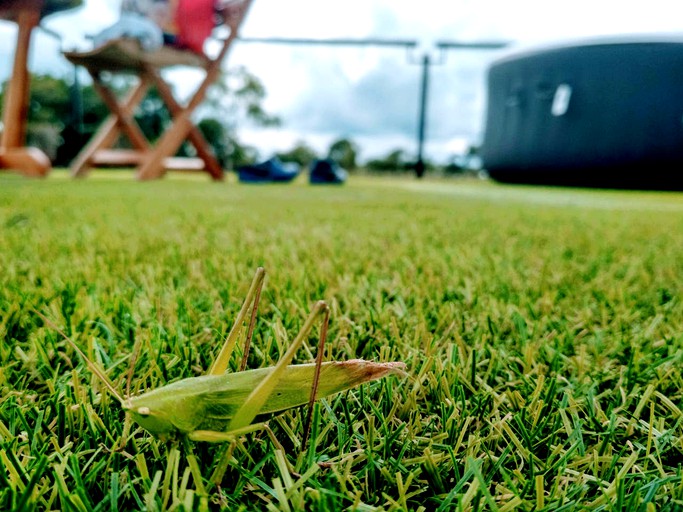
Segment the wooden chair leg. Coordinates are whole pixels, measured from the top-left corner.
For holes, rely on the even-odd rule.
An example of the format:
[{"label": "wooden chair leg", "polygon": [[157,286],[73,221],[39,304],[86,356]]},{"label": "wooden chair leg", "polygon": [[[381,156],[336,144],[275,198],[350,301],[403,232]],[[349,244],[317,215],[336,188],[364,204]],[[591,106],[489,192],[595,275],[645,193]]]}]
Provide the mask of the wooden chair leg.
[{"label": "wooden chair leg", "polygon": [[36,148],[24,147],[26,136],[26,125],[29,100],[29,75],[27,67],[32,30],[38,25],[40,18],[40,10],[36,7],[29,6],[25,9],[20,9],[17,16],[18,32],[12,73],[5,94],[2,116],[2,124],[4,128],[0,137],[0,169],[10,169],[18,171],[28,177],[43,177],[47,175],[52,167],[49,159],[43,152]]},{"label": "wooden chair leg", "polygon": [[186,108],[176,116],[172,124],[166,131],[151,150],[147,152],[142,163],[138,168],[136,176],[139,180],[147,180],[158,179],[164,176],[166,170],[164,164],[165,159],[174,155],[182,143],[187,137],[193,126],[190,117],[190,111]]},{"label": "wooden chair leg", "polygon": [[[214,180],[222,180],[224,173],[223,169],[200,130],[193,124],[190,128],[187,137],[197,151],[197,155],[204,162],[205,170],[211,175]],[[176,100],[170,87],[156,71],[148,68],[147,72],[150,78],[154,83],[162,99],[166,105],[169,111],[174,118],[181,114],[184,109]]]},{"label": "wooden chair leg", "polygon": [[17,22],[19,27],[12,74],[5,95],[3,118],[4,128],[0,142],[1,147],[7,149],[23,147],[25,140],[26,122],[29,99],[29,75],[27,67],[32,29],[39,23],[40,13],[38,9],[19,11]]},{"label": "wooden chair leg", "polygon": [[[120,129],[128,138],[136,149],[143,151],[149,150],[149,143],[137,124],[134,119],[133,110],[124,109],[120,104],[113,92],[102,82],[99,76],[94,75],[94,85],[98,93],[109,109],[116,117]],[[141,83],[146,87],[150,86],[147,77],[141,77]]]},{"label": "wooden chair leg", "polygon": [[37,178],[47,176],[51,169],[51,163],[48,157],[39,149],[30,147],[22,147],[20,148],[12,148],[4,149],[0,148],[0,169],[12,169],[20,171],[24,176]]},{"label": "wooden chair leg", "polygon": [[[85,177],[90,169],[93,157],[97,151],[111,147],[116,141],[120,133],[119,117],[113,112],[103,123],[95,134],[74,160],[71,165],[71,173],[72,177]],[[132,115],[135,109],[145,96],[148,91],[150,85],[148,81],[140,81],[132,90],[123,102],[120,110],[128,116]]]},{"label": "wooden chair leg", "polygon": [[[201,147],[204,142],[199,131],[193,124],[190,117],[194,110],[201,104],[205,97],[208,89],[216,80],[220,73],[220,66],[233,40],[236,36],[236,31],[233,31],[223,44],[221,51],[216,59],[206,69],[206,76],[184,108],[179,106],[172,96],[170,89],[161,94],[168,94],[170,101],[167,106],[171,108],[177,107],[173,122],[170,128],[165,132],[152,151],[148,153],[143,162],[139,167],[137,173],[137,178],[141,180],[158,179],[165,175],[164,159],[173,155],[178,149],[184,140],[189,137],[194,137]],[[224,176],[222,168],[212,171],[211,166],[206,169],[215,181],[222,180]],[[164,80],[151,69],[147,69],[147,74],[158,85]],[[208,153],[208,147],[204,146],[199,150]],[[195,130],[195,135],[189,135]]]}]

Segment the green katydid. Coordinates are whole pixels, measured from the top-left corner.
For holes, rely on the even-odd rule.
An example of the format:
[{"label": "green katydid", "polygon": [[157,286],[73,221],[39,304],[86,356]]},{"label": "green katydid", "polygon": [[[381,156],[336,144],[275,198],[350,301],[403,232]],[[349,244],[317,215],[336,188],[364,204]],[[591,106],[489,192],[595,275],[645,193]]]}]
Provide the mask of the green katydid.
[{"label": "green katydid", "polygon": [[[308,403],[309,414],[304,431],[304,445],[308,435],[311,407],[317,398],[328,396],[392,374],[404,375],[405,364],[400,362],[377,363],[361,360],[321,363],[330,310],[324,301],[317,302],[296,338],[275,366],[245,371],[246,358],[255,322],[256,313],[266,271],[259,267],[235,322],[208,374],[204,376],[187,378],[141,394],[137,396],[124,399],[105,375],[72,340],[43,315],[38,313],[48,325],[60,333],[85,362],[90,369],[120,402],[122,407],[131,418],[154,436],[162,440],[185,437],[192,440],[214,442],[231,441],[240,435],[266,427],[253,421]],[[307,338],[316,320],[322,314],[323,319],[316,363],[291,365],[294,355]],[[249,308],[253,304],[240,372],[225,373]]]}]

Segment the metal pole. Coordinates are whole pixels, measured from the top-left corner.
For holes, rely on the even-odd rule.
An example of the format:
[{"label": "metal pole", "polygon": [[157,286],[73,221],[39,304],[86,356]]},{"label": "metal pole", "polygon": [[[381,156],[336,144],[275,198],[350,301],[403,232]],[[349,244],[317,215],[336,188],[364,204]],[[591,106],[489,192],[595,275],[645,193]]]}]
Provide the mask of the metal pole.
[{"label": "metal pole", "polygon": [[429,74],[431,63],[429,54],[424,54],[422,58],[422,75],[420,95],[419,120],[418,127],[418,149],[417,160],[415,164],[415,170],[418,178],[422,178],[425,172],[424,151],[424,146],[426,135],[426,118],[428,101],[429,85]]},{"label": "metal pole", "polygon": [[84,117],[82,91],[79,77],[78,68],[74,66],[73,71],[73,82],[70,93],[72,109],[71,114],[71,123],[76,132],[81,136],[84,134]]}]

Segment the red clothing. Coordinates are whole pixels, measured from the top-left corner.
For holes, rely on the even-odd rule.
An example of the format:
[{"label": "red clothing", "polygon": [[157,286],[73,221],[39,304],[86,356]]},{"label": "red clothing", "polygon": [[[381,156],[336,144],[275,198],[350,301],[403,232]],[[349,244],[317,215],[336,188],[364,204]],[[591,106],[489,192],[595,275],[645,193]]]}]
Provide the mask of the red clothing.
[{"label": "red clothing", "polygon": [[215,21],[214,0],[178,0],[177,8],[175,18],[175,23],[178,30],[177,37],[177,45],[181,47],[186,48],[198,53],[203,53],[203,46],[205,41],[210,35],[215,26]]}]

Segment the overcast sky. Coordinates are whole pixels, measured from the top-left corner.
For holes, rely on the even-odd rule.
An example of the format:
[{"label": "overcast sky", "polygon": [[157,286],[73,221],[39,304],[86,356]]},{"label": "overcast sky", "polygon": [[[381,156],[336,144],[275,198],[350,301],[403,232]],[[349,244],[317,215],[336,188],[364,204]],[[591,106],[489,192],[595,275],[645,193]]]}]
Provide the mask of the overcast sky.
[{"label": "overcast sky", "polygon": [[[360,143],[364,159],[384,154],[396,147],[414,153],[416,145],[420,67],[414,62],[437,41],[503,40],[524,45],[591,36],[642,33],[683,33],[683,7],[679,0],[651,0],[645,3],[626,0],[578,0],[560,2],[549,0],[361,0],[332,1],[310,0],[255,0],[241,33],[246,37],[371,38],[410,39],[420,41],[420,49],[411,53],[403,49],[373,48],[288,47],[256,44],[236,44],[227,64],[245,65],[264,82],[268,93],[266,108],[281,117],[284,125],[276,129],[242,128],[241,139],[259,147],[264,158],[276,150],[290,149],[297,140],[304,140],[322,152],[333,139],[347,136]],[[427,156],[441,161],[481,139],[485,104],[485,77],[488,64],[502,53],[498,51],[474,51],[448,50],[439,66],[432,67],[427,136]],[[63,35],[63,46],[84,45],[84,38],[116,21],[120,0],[85,0],[85,7],[49,18],[46,25]],[[36,35],[30,66],[34,72],[72,73],[70,66],[58,55],[59,42],[41,33]],[[15,35],[13,24],[0,23],[0,81],[9,75]],[[187,88],[192,79],[183,74],[179,76],[179,88]]]}]

